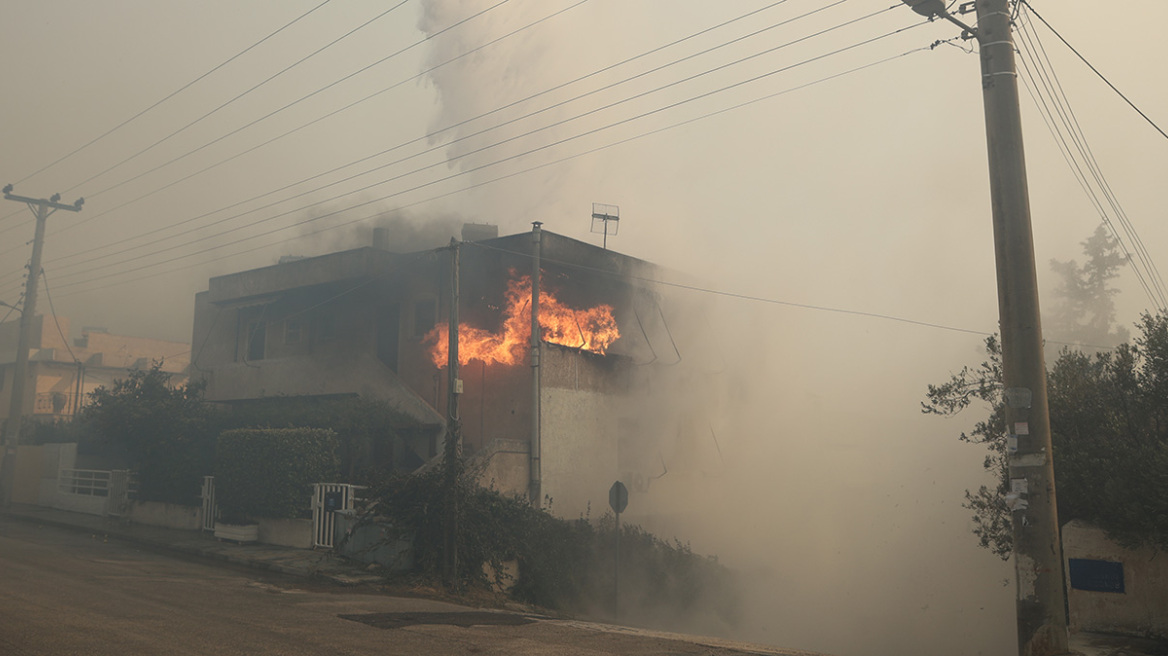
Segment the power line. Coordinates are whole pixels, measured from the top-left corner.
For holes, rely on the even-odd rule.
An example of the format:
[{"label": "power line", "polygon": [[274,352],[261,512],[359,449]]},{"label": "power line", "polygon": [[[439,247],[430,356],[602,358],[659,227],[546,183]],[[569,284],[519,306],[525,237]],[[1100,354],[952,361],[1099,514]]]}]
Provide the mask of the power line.
[{"label": "power line", "polygon": [[[289,189],[293,187],[330,174],[394,151],[411,144],[431,140],[443,133],[466,124],[492,115],[518,105],[592,77],[677,45],[738,21],[742,20],[779,5],[786,3],[789,0],[779,0],[761,8],[746,13],[708,28],[699,31],[666,44],[654,48],[592,72],[520,99],[498,107],[473,117],[463,120],[433,131],[415,139],[400,143],[390,148],[322,173],[310,177],[272,191],[241,201],[232,204],[178,223],[178,225],[209,216],[244,204]],[[741,37],[713,48],[709,48],[698,53],[670,62],[667,66],[682,62],[699,55],[704,54],[723,46],[740,41],[746,37]],[[592,92],[576,96],[573,100],[581,98],[596,92],[605,90],[644,75],[640,74],[600,88]],[[333,183],[284,199],[285,201],[332,186],[338,183]],[[64,256],[66,258],[100,249],[104,247],[86,249]],[[143,234],[151,234],[168,229],[172,226],[164,226]],[[312,124],[311,122],[281,135],[277,139]],[[282,200],[250,211],[256,211],[277,205]],[[90,217],[97,218],[109,213],[112,209]],[[367,170],[359,176],[385,167],[378,167]],[[753,36],[765,31],[765,29],[746,35],[748,37]],[[525,118],[541,112],[537,111],[520,117]],[[648,72],[656,72],[666,66],[660,66]],[[11,251],[1,251],[0,255],[6,254]],[[245,154],[255,149],[250,149],[239,155]],[[357,102],[361,102],[373,96],[369,96]],[[341,110],[346,109],[356,103],[352,103]],[[350,180],[355,175],[340,182]],[[209,170],[218,164],[203,170]],[[256,147],[266,145],[269,141]],[[123,207],[129,203],[118,206]],[[73,224],[73,228],[79,224]],[[0,233],[5,232],[0,229]]]},{"label": "power line", "polygon": [[1096,176],[1099,185],[1136,250],[1136,256],[1140,259],[1160,301],[1157,307],[1164,308],[1168,307],[1168,298],[1160,272],[1138,232],[1128,216],[1106,178],[1088,142],[1082,128],[1042,43],[1041,39],[1030,25],[1029,12],[1026,13],[1026,33],[1032,34],[1042,58],[1038,61],[1043,71],[1049,68],[1050,76],[1058,92],[1056,99],[1060,98],[1065,105],[1071,121],[1068,125],[1068,130],[1072,125],[1080,138],[1085,159]]},{"label": "power line", "polygon": [[59,319],[54,306],[46,272],[42,266],[41,277],[44,283],[46,294],[57,330],[69,353],[75,364],[81,363],[72,350],[68,338],[64,333],[59,323]]},{"label": "power line", "polygon": [[[471,172],[519,158],[661,112],[805,65],[812,62],[863,46],[927,23],[922,22],[784,67],[628,118],[535,148],[477,167],[457,173],[404,190],[347,207],[315,218],[316,220],[381,201]],[[91,268],[87,273],[170,251],[227,234],[348,196],[352,194],[395,181],[434,167],[448,164],[452,161],[470,156],[529,135],[557,126],[675,85],[680,82],[673,82],[665,85],[572,117],[527,132],[428,166],[422,167],[310,205],[290,210],[253,222],[146,254]],[[691,80],[701,76],[756,57],[758,53],[686,78],[682,81]],[[882,13],[881,11],[818,32],[812,36],[820,35]],[[802,38],[771,48],[764,52],[772,52],[795,43],[804,41],[811,37]],[[241,215],[235,215],[215,222],[209,225],[225,222]],[[399,163],[412,158],[412,156],[394,163]]]},{"label": "power line", "polygon": [[[325,218],[401,195],[470,173],[513,160],[585,137],[689,103],[785,72],[800,66],[848,51],[881,40],[928,23],[924,21],[817,56],[741,81],[642,113],[632,117],[621,119],[607,125],[589,130],[475,167],[467,169],[387,195],[369,200],[280,228],[239,240],[243,241]],[[87,275],[93,271],[120,265],[225,235],[266,222],[355,193],[349,193],[303,207],[290,210],[214,234],[134,257],[128,258],[89,269]],[[449,160],[401,174],[392,178],[372,184],[357,190],[361,191],[403,178],[426,169],[445,164],[456,159],[470,156],[520,137],[512,138],[459,155]],[[95,278],[91,276],[88,280],[95,280],[119,274],[115,273]],[[526,133],[529,134],[543,130],[549,126]],[[572,119],[567,119],[551,125],[558,125]],[[645,92],[634,97],[639,97],[652,92]],[[583,115],[594,113],[598,110],[593,110]],[[204,250],[194,254],[200,254],[208,251]],[[130,271],[141,270],[141,266]],[[189,254],[178,257],[186,258]]]},{"label": "power line", "polygon": [[9,309],[2,319],[0,319],[0,323],[7,321],[8,317],[16,310],[17,310],[22,303],[23,293],[22,293],[14,304],[8,305]]},{"label": "power line", "polygon": [[1056,30],[1033,7],[1027,0],[1020,0],[1027,8],[1028,12],[1033,13],[1069,49],[1133,109],[1164,137],[1168,140],[1168,134],[1126,96],[1105,76],[1093,65]]},{"label": "power line", "polygon": [[[474,53],[586,3],[590,0],[579,0],[573,4],[472,49],[383,89],[310,121],[218,162],[112,208],[90,216],[71,225],[67,229],[73,229],[80,225],[107,215],[158,193],[240,157],[259,149],[287,136],[335,115],[381,94],[424,76],[440,68]],[[249,123],[162,165],[124,182],[128,182],[159,169],[231,136],[268,118],[322,91],[410,49],[482,14],[495,7],[491,7],[445,28],[395,53],[332,83],[279,109]],[[354,162],[282,188],[273,192],[269,192],[245,201],[168,226],[164,226],[138,235],[140,237],[169,229],[195,219],[204,217],[234,206],[269,195],[323,175],[351,166]],[[96,247],[81,252],[90,252],[103,247]],[[107,257],[114,254],[108,254],[101,257]]]},{"label": "power line", "polygon": [[[345,39],[404,5],[411,0],[400,0],[402,1],[370,19],[316,50],[284,68],[255,85],[221,104],[214,109],[166,136],[143,149],[96,174],[66,189],[66,193],[116,169],[167,141],[265,85],[280,76]],[[89,195],[94,198],[113,187]],[[510,0],[501,0],[505,2]]]},{"label": "power line", "polygon": [[[332,82],[296,100],[266,114],[185,153],[118,183],[105,188],[90,195],[91,198],[99,196],[171,165],[239,133],[350,79],[397,56],[402,54],[425,42],[480,16],[510,1],[511,0],[501,0],[495,4],[430,35]],[[96,216],[75,223],[70,228],[97,217]],[[421,77],[421,73],[413,77]]]},{"label": "power line", "polygon": [[[262,44],[331,2],[331,0],[325,0],[281,27],[192,80],[163,98],[142,110],[86,143],[63,156],[28,175],[18,180],[15,184],[20,184],[66,160],[139,118],[232,62]],[[10,218],[14,213],[1,218],[0,220]]]},{"label": "power line", "polygon": [[[767,304],[832,313],[880,319],[918,326],[981,336],[989,336],[993,333],[900,317],[893,315],[811,304],[787,301],[754,295],[717,289],[612,271],[595,267],[549,258],[542,258],[545,262],[620,279],[635,280],[690,291]],[[474,247],[501,252],[522,257],[533,257],[529,253],[492,246],[482,242],[463,242]]]},{"label": "power line", "polygon": [[[1151,302],[1158,308],[1168,307],[1168,301],[1158,269],[1103,173],[1049,58],[1037,35],[1027,21],[1019,21],[1022,45],[1027,46],[1022,52],[1021,59],[1028,89],[1050,131],[1077,180],[1116,239],[1117,243],[1132,264],[1132,269]],[[1132,246],[1135,256],[1128,248],[1120,231],[1112,221],[1101,200],[1089,183],[1087,171],[1098,187]],[[1073,149],[1064,136],[1064,129],[1074,143]],[[1087,173],[1075,155],[1075,150],[1086,166]]]},{"label": "power line", "polygon": [[[652,136],[709,118],[752,105],[893,61],[917,52],[929,51],[932,47],[921,47],[809,82],[662,127],[577,153],[443,193],[424,199],[395,207],[391,211],[399,211],[508,179]],[[205,265],[212,262],[230,258],[267,248],[276,243],[285,243],[365,221],[377,217],[380,213],[353,219],[290,238],[249,248],[165,271],[160,274],[172,273]],[[212,248],[141,267],[131,271],[109,274],[101,278],[108,278],[158,266],[218,249]],[[75,291],[67,295],[88,293],[143,279],[138,277]],[[220,247],[224,248],[248,240],[268,235],[305,224],[310,220],[254,235]],[[70,284],[71,287],[92,281],[88,280]],[[466,171],[449,177],[455,177],[472,171]]]}]

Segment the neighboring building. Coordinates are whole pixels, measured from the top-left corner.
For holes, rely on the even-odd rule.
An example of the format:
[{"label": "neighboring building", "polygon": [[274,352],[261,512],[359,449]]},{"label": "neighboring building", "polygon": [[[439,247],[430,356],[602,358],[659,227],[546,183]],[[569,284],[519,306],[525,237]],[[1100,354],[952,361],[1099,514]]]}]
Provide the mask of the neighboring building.
[{"label": "neighboring building", "polygon": [[[61,336],[70,334],[69,318],[38,315],[33,319],[25,397],[24,415],[47,420],[72,417],[85,405],[88,393],[102,386],[111,386],[115,380],[125,378],[131,370],[149,368],[153,362],[162,361],[162,369],[173,375],[172,382],[179,383],[185,381],[190,354],[190,345],[179,342],[111,334],[100,328],[83,328],[81,337],[69,343]],[[0,323],[0,418],[8,417],[19,333],[19,320]]]},{"label": "neighboring building", "polygon": [[[460,248],[461,421],[465,452],[485,483],[507,492],[528,494],[533,473],[541,472],[541,497],[551,497],[557,514],[572,516],[592,510],[598,514],[606,507],[608,487],[620,477],[636,478],[638,461],[651,459],[658,453],[639,444],[641,415],[630,392],[648,388],[653,357],[653,343],[668,349],[659,296],[649,281],[656,269],[648,263],[549,232],[542,232],[541,319],[546,343],[541,352],[538,422],[529,345],[533,241],[531,232],[497,238],[477,225]],[[369,246],[213,278],[207,290],[196,295],[191,375],[206,378],[208,400],[235,404],[272,396],[358,396],[384,401],[414,423],[396,443],[374,447],[375,457],[407,471],[433,461],[441,451],[447,403],[446,330],[450,307],[452,251],[448,248],[400,254]],[[538,454],[531,448],[537,426],[540,432]]]},{"label": "neighboring building", "polygon": [[1067,578],[1070,630],[1151,637],[1168,638],[1168,558],[1162,553],[1147,547],[1135,550],[1127,549],[1108,539],[1104,531],[1081,520],[1072,520],[1063,526],[1061,533]]}]

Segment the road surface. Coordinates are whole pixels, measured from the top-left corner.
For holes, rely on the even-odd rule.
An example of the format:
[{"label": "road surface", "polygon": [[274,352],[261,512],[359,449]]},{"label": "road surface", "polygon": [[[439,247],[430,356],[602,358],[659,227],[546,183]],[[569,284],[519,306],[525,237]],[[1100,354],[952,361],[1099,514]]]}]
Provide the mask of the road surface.
[{"label": "road surface", "polygon": [[0,518],[0,653],[13,656],[172,654],[209,655],[481,654],[520,655],[551,654],[569,656],[602,654],[727,656],[754,653],[795,654],[743,646],[716,646],[575,622],[553,621],[519,614],[477,610],[436,601],[369,594],[226,566],[183,560],[98,536]]}]

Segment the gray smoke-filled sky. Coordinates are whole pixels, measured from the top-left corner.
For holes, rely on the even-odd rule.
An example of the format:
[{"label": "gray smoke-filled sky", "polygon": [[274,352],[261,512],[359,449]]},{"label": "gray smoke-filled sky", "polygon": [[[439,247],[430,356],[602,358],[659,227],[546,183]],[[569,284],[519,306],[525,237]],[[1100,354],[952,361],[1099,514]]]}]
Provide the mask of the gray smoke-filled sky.
[{"label": "gray smoke-filled sky", "polygon": [[[496,223],[506,235],[541,219],[548,230],[596,243],[589,218],[593,201],[620,205],[622,221],[610,247],[676,271],[703,287],[782,304],[690,291],[695,307],[714,302],[709,350],[718,353],[741,411],[718,427],[722,456],[709,471],[666,478],[643,503],[660,509],[657,525],[763,580],[737,635],[749,639],[842,654],[1002,654],[1014,645],[1012,568],[975,547],[961,493],[984,482],[981,452],[954,439],[976,414],[950,421],[920,415],[924,386],[979,358],[984,334],[996,330],[997,312],[978,57],[961,41],[928,47],[959,32],[947,22],[928,23],[893,0],[695,2],[691,0],[475,0],[198,2],[47,0],[6,6],[0,32],[7,90],[0,102],[0,181],[29,196],[87,197],[83,213],[51,216],[44,265],[56,309],[77,327],[96,324],[117,332],[189,341],[194,296],[212,276],[270,264],[283,254],[317,254],[367,243],[373,219]],[[1108,185],[1156,265],[1168,240],[1161,190],[1168,167],[1168,143],[1032,16],[1022,13],[1021,59],[1056,75]],[[1039,13],[1152,119],[1168,127],[1168,80],[1159,31],[1168,20],[1168,4],[1154,0],[1102,4],[1085,0],[1030,0]],[[1048,260],[1080,257],[1080,245],[1103,220],[1025,89],[1022,94],[1038,267],[1045,295],[1052,288]],[[17,301],[33,225],[25,207],[0,206],[0,302]],[[1118,281],[1121,323],[1155,306],[1129,268]],[[230,62],[236,55],[318,5],[314,11]],[[93,143],[87,144],[182,88],[178,93]]]}]

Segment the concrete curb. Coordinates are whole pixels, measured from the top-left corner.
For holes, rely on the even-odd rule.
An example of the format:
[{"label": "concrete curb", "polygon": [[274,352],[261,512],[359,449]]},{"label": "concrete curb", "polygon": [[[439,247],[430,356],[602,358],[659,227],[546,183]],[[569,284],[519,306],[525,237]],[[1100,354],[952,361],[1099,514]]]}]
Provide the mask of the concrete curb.
[{"label": "concrete curb", "polygon": [[[321,561],[332,557],[320,552],[287,548],[284,554],[277,553],[282,548],[259,545],[261,549],[266,549],[265,557],[254,557],[247,553],[249,546],[217,542],[203,546],[183,543],[197,538],[183,535],[186,540],[179,542],[139,534],[131,530],[120,530],[117,526],[95,525],[109,520],[84,515],[85,522],[72,522],[45,515],[7,511],[0,515],[4,518],[100,536],[171,553],[213,560],[263,571],[268,571],[296,577],[323,580],[346,586],[384,582],[384,577],[373,576],[341,561],[321,566]],[[298,558],[318,561],[293,564],[286,561]],[[155,527],[141,527],[147,530],[166,531]]]}]

